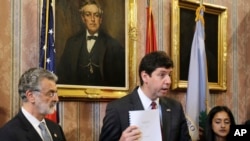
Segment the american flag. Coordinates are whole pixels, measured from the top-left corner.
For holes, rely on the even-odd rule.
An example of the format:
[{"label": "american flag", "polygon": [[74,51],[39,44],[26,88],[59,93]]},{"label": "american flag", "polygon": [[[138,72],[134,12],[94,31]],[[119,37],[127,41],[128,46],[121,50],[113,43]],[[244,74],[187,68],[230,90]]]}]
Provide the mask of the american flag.
[{"label": "american flag", "polygon": [[[50,71],[55,72],[55,56],[54,37],[54,20],[52,0],[43,0],[42,14],[41,33],[40,52],[39,66],[44,68]],[[47,3],[48,2],[50,3]]]},{"label": "american flag", "polygon": [[[41,19],[41,34],[40,47],[39,66],[50,71],[54,73],[56,71],[55,68],[55,52],[56,54],[54,43],[54,24],[53,5],[52,0],[43,0],[42,12]],[[58,110],[58,104],[57,106],[57,111],[56,111],[52,114],[47,115],[46,117],[58,123],[59,122]]]}]

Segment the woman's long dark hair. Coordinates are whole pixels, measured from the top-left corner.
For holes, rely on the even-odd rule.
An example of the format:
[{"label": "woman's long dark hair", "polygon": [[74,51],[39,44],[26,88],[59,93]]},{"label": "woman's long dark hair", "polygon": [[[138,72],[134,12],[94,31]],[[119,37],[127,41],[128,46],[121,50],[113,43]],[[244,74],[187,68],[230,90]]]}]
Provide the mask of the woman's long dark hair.
[{"label": "woman's long dark hair", "polygon": [[[219,112],[225,111],[228,115],[230,119],[230,129],[231,131],[231,126],[236,124],[235,123],[234,117],[231,111],[228,107],[224,106],[214,106],[216,107],[212,108],[208,114],[206,122],[205,135],[206,141],[215,141],[215,134],[212,128],[212,121],[216,113],[217,114]],[[229,141],[229,135],[227,135],[226,140]]]}]

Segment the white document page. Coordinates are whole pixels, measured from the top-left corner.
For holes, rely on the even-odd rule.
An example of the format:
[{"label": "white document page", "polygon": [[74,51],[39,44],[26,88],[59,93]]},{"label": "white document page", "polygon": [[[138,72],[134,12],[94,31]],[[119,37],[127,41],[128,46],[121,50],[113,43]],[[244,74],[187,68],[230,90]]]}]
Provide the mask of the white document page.
[{"label": "white document page", "polygon": [[161,132],[160,118],[159,114],[159,110],[157,109],[153,110],[143,110],[133,111],[129,111],[130,121],[130,125],[134,125],[138,127],[142,134],[142,138],[138,141],[162,141]]}]

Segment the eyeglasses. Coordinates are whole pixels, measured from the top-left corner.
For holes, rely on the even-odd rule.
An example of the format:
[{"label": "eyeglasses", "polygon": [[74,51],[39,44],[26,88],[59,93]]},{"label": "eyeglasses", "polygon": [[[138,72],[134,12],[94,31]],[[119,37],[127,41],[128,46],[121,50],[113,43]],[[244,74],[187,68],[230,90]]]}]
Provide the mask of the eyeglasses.
[{"label": "eyeglasses", "polygon": [[55,91],[51,90],[47,92],[43,92],[40,90],[32,90],[38,92],[46,94],[44,95],[46,96],[53,97],[57,95],[57,91]]}]

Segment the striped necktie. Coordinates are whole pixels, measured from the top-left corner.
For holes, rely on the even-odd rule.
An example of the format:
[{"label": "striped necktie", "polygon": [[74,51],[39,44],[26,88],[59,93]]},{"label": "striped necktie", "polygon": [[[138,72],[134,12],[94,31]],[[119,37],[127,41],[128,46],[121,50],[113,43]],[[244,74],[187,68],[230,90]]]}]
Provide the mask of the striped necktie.
[{"label": "striped necktie", "polygon": [[153,101],[151,104],[151,109],[157,109],[157,105],[156,102]]},{"label": "striped necktie", "polygon": [[53,141],[48,131],[44,122],[41,122],[39,125],[39,127],[41,131],[43,139],[43,141]]}]

